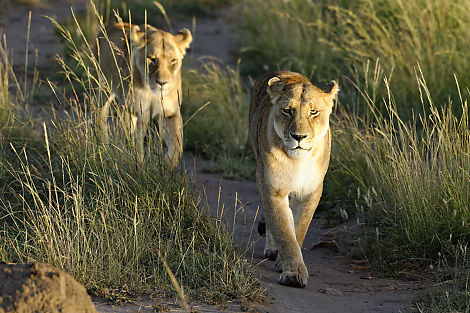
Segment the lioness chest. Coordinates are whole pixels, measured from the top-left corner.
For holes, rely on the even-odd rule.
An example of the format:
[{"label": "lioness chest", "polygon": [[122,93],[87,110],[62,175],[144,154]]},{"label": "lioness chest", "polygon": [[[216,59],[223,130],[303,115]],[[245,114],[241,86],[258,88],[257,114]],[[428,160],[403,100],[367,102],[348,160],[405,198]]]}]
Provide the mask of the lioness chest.
[{"label": "lioness chest", "polygon": [[269,157],[271,162],[268,161],[265,175],[267,182],[271,187],[271,190],[278,190],[289,193],[295,193],[300,196],[310,194],[319,188],[322,184],[325,171],[324,165],[320,164],[321,162],[322,156],[312,153],[308,156],[301,158],[292,158],[288,157],[281,151],[271,151]]},{"label": "lioness chest", "polygon": [[160,91],[156,91],[149,88],[135,88],[135,109],[138,114],[140,113],[144,114],[151,113],[152,117],[156,115],[173,116],[179,108],[179,105],[174,103],[173,98],[175,97],[170,97],[171,93],[176,93],[176,91],[170,90],[166,95],[162,95]]}]

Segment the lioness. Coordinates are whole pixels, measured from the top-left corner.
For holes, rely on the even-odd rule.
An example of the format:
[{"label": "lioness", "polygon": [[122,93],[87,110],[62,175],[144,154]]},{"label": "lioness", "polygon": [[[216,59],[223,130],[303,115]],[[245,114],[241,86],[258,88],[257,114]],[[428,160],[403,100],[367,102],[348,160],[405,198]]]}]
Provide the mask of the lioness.
[{"label": "lioness", "polygon": [[[174,35],[147,25],[138,26],[125,23],[115,23],[106,29],[109,41],[102,35],[98,40],[98,46],[101,70],[121,103],[133,103],[133,119],[132,131],[137,131],[136,142],[139,158],[143,158],[144,148],[144,139],[150,118],[156,115],[161,117],[160,133],[167,146],[165,160],[171,168],[175,168],[182,154],[183,136],[182,118],[180,112],[180,106],[182,95],[181,70],[182,60],[192,41],[192,36],[189,30],[185,28]],[[107,101],[103,106],[100,113],[101,123],[107,132],[106,122],[111,101]],[[129,88],[132,82],[133,91]]]},{"label": "lioness", "polygon": [[304,76],[295,72],[281,71],[267,74],[256,82],[251,96],[249,118],[249,139],[256,158],[257,167],[256,178],[263,209],[261,228],[265,220],[266,242],[264,251],[265,257],[272,259],[277,257],[276,267],[281,273],[279,283],[300,288],[307,285],[308,273],[302,257],[301,248],[308,228],[322,193],[323,181],[329,164],[331,141],[329,125],[329,117],[332,110],[334,100],[339,90],[336,82],[332,81],[325,91],[316,87]]}]

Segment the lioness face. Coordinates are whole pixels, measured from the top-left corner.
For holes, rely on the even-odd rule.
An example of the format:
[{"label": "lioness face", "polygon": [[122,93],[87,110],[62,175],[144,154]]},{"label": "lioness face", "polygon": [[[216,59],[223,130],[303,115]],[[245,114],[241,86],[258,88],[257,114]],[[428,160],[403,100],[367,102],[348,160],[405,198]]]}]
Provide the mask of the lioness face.
[{"label": "lioness face", "polygon": [[333,105],[333,101],[338,90],[336,83],[333,84],[328,91],[324,91],[312,85],[301,83],[287,84],[275,77],[268,82],[268,92],[271,98],[273,104],[271,113],[273,118],[274,126],[276,133],[282,141],[288,155],[295,158],[309,155],[317,140],[325,135],[329,127],[329,118]]},{"label": "lioness face", "polygon": [[191,32],[187,29],[182,29],[174,36],[171,34],[148,25],[146,31],[137,27],[132,30],[131,36],[134,46],[134,63],[141,76],[144,83],[147,83],[154,92],[164,95],[168,93],[172,82],[178,81],[180,75],[182,60],[192,40]]}]

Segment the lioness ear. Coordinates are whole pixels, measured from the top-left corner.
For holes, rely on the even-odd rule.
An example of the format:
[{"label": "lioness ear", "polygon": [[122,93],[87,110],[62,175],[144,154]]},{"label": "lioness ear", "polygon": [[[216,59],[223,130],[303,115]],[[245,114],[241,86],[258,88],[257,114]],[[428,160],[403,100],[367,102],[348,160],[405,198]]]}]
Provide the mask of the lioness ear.
[{"label": "lioness ear", "polygon": [[338,85],[336,81],[334,80],[332,80],[327,86],[324,90],[324,92],[328,95],[326,95],[330,101],[333,101],[335,98],[336,100],[337,95],[340,90]]},{"label": "lioness ear", "polygon": [[133,44],[137,46],[141,46],[145,44],[142,39],[143,38],[145,34],[141,31],[139,26],[135,25],[132,25],[130,29],[130,38]]},{"label": "lioness ear", "polygon": [[270,79],[269,80],[267,84],[267,92],[271,98],[272,99],[274,100],[282,91],[283,89],[286,85],[279,77],[274,77]]},{"label": "lioness ear", "polygon": [[329,94],[335,98],[339,91],[340,90],[338,85],[336,81],[335,80],[331,80],[333,81],[329,82],[327,86],[324,90],[324,92]]},{"label": "lioness ear", "polygon": [[192,36],[190,30],[186,28],[182,28],[184,29],[179,30],[177,34],[174,37],[180,51],[183,57],[186,53],[186,49],[188,49],[192,41]]}]

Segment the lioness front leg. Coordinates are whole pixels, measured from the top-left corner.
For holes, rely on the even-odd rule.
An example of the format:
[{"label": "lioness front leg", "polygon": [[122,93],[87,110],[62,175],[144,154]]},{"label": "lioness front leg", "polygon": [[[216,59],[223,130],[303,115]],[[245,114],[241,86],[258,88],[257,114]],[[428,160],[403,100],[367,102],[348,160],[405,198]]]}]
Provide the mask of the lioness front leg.
[{"label": "lioness front leg", "polygon": [[264,196],[264,212],[267,224],[267,229],[271,232],[273,241],[278,249],[278,261],[277,267],[282,270],[279,281],[282,284],[295,287],[305,287],[308,279],[308,272],[303,260],[300,248],[296,240],[295,227],[292,212],[289,207],[288,194],[278,194],[270,192],[266,189],[261,193],[267,196]]},{"label": "lioness front leg", "polygon": [[162,123],[161,132],[163,139],[167,146],[167,151],[164,158],[167,165],[172,169],[176,167],[182,155],[183,149],[183,124],[181,115],[178,109],[174,114],[170,116],[164,116],[162,119]]},{"label": "lioness front leg", "polygon": [[300,196],[295,193],[291,195],[290,206],[292,210],[294,219],[296,237],[299,247],[302,247],[305,237],[312,219],[321,197],[323,187],[321,184],[318,188],[308,195],[304,196]]}]

